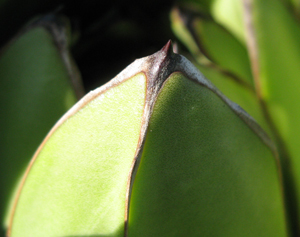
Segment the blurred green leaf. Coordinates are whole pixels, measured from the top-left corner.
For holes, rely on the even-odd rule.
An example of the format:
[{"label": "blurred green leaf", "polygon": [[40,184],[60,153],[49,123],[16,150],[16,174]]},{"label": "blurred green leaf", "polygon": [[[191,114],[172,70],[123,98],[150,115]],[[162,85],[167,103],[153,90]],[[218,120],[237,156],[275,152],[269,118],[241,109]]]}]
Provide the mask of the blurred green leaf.
[{"label": "blurred green leaf", "polygon": [[179,39],[184,37],[183,29],[179,28],[186,28],[186,34],[189,34],[191,38],[188,43],[183,40],[187,47],[191,40],[196,46],[190,48],[192,53],[200,64],[202,55],[216,64],[221,68],[233,74],[240,79],[251,86],[253,84],[249,58],[246,47],[239,42],[234,36],[223,27],[215,22],[210,17],[205,15],[199,11],[191,10],[187,8],[174,8],[171,14],[171,19],[173,23],[173,29]]},{"label": "blurred green leaf", "polygon": [[171,19],[173,31],[189,50],[197,61],[197,66],[202,73],[210,80],[229,98],[238,104],[256,119],[257,122],[267,131],[269,135],[273,135],[268,124],[261,110],[259,102],[254,91],[253,82],[250,65],[246,48],[227,31],[212,20],[201,16],[200,12],[195,13],[182,11],[178,8],[174,8],[171,13]]},{"label": "blurred green leaf", "polygon": [[[280,0],[264,1],[254,0],[252,1],[245,1],[245,12],[248,22],[248,27],[247,27],[249,51],[252,58],[252,66],[255,70],[254,75],[258,96],[266,105],[266,110],[278,131],[279,136],[277,140],[281,152],[282,163],[285,176],[290,176],[290,183],[288,188],[292,188],[295,193],[298,204],[291,201],[292,205],[291,210],[298,210],[298,217],[300,214],[300,148],[299,143],[300,135],[300,112],[298,104],[300,100],[300,92],[299,94],[300,82],[299,78],[300,72],[300,25]],[[293,217],[294,221],[299,225],[299,220]]]},{"label": "blurred green leaf", "polygon": [[231,72],[239,78],[246,83],[251,86],[253,85],[252,76],[249,59],[246,48],[228,32],[213,21],[206,21],[200,18],[195,18],[193,25],[193,29],[195,33],[195,37],[201,42],[205,51],[203,52],[207,52],[210,58],[215,62],[222,68]]},{"label": "blurred green leaf", "polygon": [[75,86],[79,98],[83,93],[80,83],[80,76],[77,72],[69,55],[68,48],[66,23],[63,19],[46,16],[44,19],[38,20],[19,33],[2,51],[0,57],[0,105],[1,109],[0,114],[1,119],[0,126],[1,135],[0,138],[0,155],[1,159],[0,174],[0,187],[1,203],[0,208],[1,218],[3,218],[4,210],[8,204],[8,199],[13,187],[16,183],[29,162],[34,152],[49,130],[62,114],[66,112],[77,100],[74,90]]},{"label": "blurred green leaf", "polygon": [[181,15],[180,12],[179,8],[175,7],[176,8],[173,8],[170,14],[171,26],[174,33],[183,43],[199,63],[210,63],[210,62],[204,55],[201,51],[189,29],[186,26],[184,20]]},{"label": "blurred green leaf", "polygon": [[243,10],[242,1],[240,0],[212,0],[211,7],[211,13],[216,22],[217,22],[223,26],[231,32],[242,44],[246,45],[244,24],[243,15]]}]

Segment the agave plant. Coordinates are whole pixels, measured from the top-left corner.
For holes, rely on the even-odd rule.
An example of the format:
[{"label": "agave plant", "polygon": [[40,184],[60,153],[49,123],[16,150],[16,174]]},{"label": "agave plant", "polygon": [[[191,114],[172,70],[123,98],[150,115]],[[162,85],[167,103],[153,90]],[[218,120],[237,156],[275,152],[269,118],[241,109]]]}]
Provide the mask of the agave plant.
[{"label": "agave plant", "polygon": [[299,14],[299,4],[292,1],[266,1],[246,0],[244,1],[213,1],[208,12],[191,10],[191,6],[182,6],[173,9],[171,15],[174,31],[190,50],[195,63],[203,73],[213,81],[224,94],[243,107],[246,111],[250,113],[276,143],[279,154],[283,175],[284,188],[286,195],[287,210],[294,235],[299,235],[299,173],[298,162],[299,158],[298,145],[298,110],[296,105],[299,100],[297,87],[300,70],[297,64],[300,58],[299,53],[300,48],[298,43],[300,34],[298,18]]},{"label": "agave plant", "polygon": [[[298,91],[300,52],[299,3],[287,0],[190,0],[170,4],[153,18],[153,28],[162,33],[150,39],[159,43],[167,38],[174,38],[175,46],[170,41],[157,52],[148,46],[135,55],[152,51],[151,55],[136,60],[121,71],[122,62],[111,71],[111,51],[100,45],[106,54],[101,53],[105,70],[97,70],[92,61],[83,62],[87,53],[93,54],[99,36],[113,42],[113,48],[117,47],[116,37],[124,48],[127,40],[144,41],[153,35],[141,20],[124,14],[121,3],[114,5],[95,20],[77,30],[66,0],[64,13],[71,18],[54,13],[34,18],[10,40],[2,36],[3,48],[0,55],[1,123],[1,209],[4,230],[7,236],[239,236],[296,236],[300,235],[299,224],[300,183],[298,138],[300,133],[297,103],[300,99]],[[95,85],[104,82],[88,83],[85,78],[110,78],[113,70],[117,76],[97,89]],[[93,90],[84,96],[80,71],[86,88]],[[146,3],[133,5],[141,11],[150,6]],[[27,10],[29,16],[40,11],[38,3],[35,10]],[[9,3],[0,6],[9,12]],[[13,29],[7,29],[7,35],[13,34]],[[20,22],[11,25],[17,29]],[[169,24],[163,23],[170,16]],[[140,14],[145,18],[150,15]]]}]

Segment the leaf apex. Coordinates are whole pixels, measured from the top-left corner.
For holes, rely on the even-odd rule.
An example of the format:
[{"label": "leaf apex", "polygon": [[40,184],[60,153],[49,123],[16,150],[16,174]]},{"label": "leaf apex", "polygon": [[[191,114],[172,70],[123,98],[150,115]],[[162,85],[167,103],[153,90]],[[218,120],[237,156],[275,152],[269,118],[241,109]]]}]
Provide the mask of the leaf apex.
[{"label": "leaf apex", "polygon": [[169,55],[173,54],[173,47],[172,42],[170,39],[165,46],[161,49],[161,53],[164,53],[166,56]]}]

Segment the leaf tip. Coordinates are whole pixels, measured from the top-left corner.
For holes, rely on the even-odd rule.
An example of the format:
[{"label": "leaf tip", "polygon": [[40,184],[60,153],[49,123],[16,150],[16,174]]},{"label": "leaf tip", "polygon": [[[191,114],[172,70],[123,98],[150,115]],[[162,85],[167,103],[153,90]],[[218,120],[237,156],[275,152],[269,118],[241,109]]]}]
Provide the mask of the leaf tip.
[{"label": "leaf tip", "polygon": [[172,42],[173,41],[169,40],[166,45],[162,48],[160,52],[166,55],[166,56],[169,55],[173,54],[173,47]]}]

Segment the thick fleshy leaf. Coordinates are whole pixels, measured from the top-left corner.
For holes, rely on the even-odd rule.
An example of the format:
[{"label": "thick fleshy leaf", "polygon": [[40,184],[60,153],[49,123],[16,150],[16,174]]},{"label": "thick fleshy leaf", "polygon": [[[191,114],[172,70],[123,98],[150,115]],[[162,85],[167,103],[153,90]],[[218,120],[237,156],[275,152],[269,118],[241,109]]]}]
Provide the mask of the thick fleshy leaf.
[{"label": "thick fleshy leaf", "polygon": [[[216,85],[216,87],[230,99],[240,105],[245,110],[271,135],[273,135],[265,118],[262,113],[262,111],[254,90],[251,73],[249,72],[250,68],[249,60],[245,51],[245,47],[238,42],[232,35],[219,25],[211,20],[206,20],[204,19],[200,21],[201,17],[196,17],[191,14],[189,15],[177,8],[172,9],[171,17],[173,30],[179,39],[183,42],[193,55],[197,62],[197,66],[204,75]],[[204,52],[210,58],[210,54],[220,60],[216,60],[221,64],[216,65],[211,62],[207,63],[209,59],[204,56]],[[214,30],[213,32],[209,32],[210,25]],[[224,70],[227,62],[227,69],[231,68],[233,70]],[[225,44],[222,40],[227,39]],[[205,57],[206,61],[203,59]]]},{"label": "thick fleshy leaf", "polygon": [[198,64],[197,67],[217,88],[231,100],[237,103],[254,118],[259,125],[273,138],[274,135],[264,115],[262,110],[258,99],[256,96],[255,91],[241,84],[237,81],[233,80],[233,78],[219,71],[214,68],[206,67]]},{"label": "thick fleshy leaf", "polygon": [[87,235],[108,236],[197,236],[205,234],[209,236],[252,236],[259,233],[259,236],[287,236],[287,231],[279,167],[274,146],[257,124],[239,106],[226,99],[185,57],[172,53],[170,41],[162,50],[151,56],[137,60],[106,85],[88,94],[63,117],[50,132],[36,153],[24,177],[15,205],[8,236],[83,236]]},{"label": "thick fleshy leaf", "polygon": [[[76,70],[69,55],[68,48],[66,23],[62,19],[48,16],[47,19],[42,19],[33,23],[25,29],[2,50],[0,57],[0,98],[1,116],[0,129],[1,133],[0,140],[0,155],[1,159],[0,174],[0,195],[1,203],[0,207],[1,219],[3,218],[4,210],[8,203],[9,194],[11,194],[13,186],[18,180],[25,169],[38,146],[49,130],[55,123],[77,100],[72,83],[79,83],[79,75]],[[81,91],[77,90],[80,96]]]},{"label": "thick fleshy leaf", "polygon": [[242,1],[240,0],[212,0],[211,7],[211,14],[215,20],[217,22],[222,25],[227,29],[234,35],[235,35],[237,39],[239,39],[242,44],[246,45],[244,21]]},{"label": "thick fleshy leaf", "polygon": [[252,76],[248,54],[245,47],[224,28],[212,21],[207,21],[199,17],[194,19],[193,28],[197,37],[202,44],[205,50],[212,59],[222,68],[234,74],[243,81],[251,86],[253,85]]},{"label": "thick fleshy leaf", "polygon": [[[292,177],[292,183],[289,184],[290,188],[295,184],[295,194],[298,204],[290,208],[298,211],[298,218],[300,214],[300,148],[299,144],[300,136],[300,108],[299,110],[300,95],[299,91],[300,85],[299,74],[300,76],[300,26],[291,13],[286,9],[284,4],[278,0],[268,0],[264,1],[255,0],[251,1],[244,1],[245,5],[245,12],[248,22],[248,28],[247,26],[249,50],[252,57],[252,61],[258,94],[265,103],[268,112],[278,130],[279,136],[277,140],[279,147],[286,149],[281,155],[285,173]],[[299,219],[297,221],[299,226]]]},{"label": "thick fleshy leaf", "polygon": [[271,151],[253,131],[245,123],[222,98],[208,88],[194,81],[180,73],[174,73],[166,81],[158,97],[154,108],[135,180],[133,186],[130,204],[128,236],[286,236],[286,230],[278,169],[276,162]]},{"label": "thick fleshy leaf", "polygon": [[[172,18],[174,32],[177,33],[178,38],[183,40],[187,47],[192,39],[197,46],[195,49],[190,47],[191,52],[200,64],[202,58],[198,59],[199,56],[205,55],[210,60],[227,72],[232,74],[240,80],[250,86],[253,86],[252,76],[248,53],[245,46],[238,41],[234,36],[223,27],[211,19],[210,17],[206,16],[200,12],[196,12],[187,8],[174,8],[171,14],[171,20]],[[191,39],[189,42],[185,42],[179,28],[186,28],[186,31],[189,32]]]},{"label": "thick fleshy leaf", "polygon": [[200,49],[198,45],[190,31],[186,25],[185,19],[183,18],[182,17],[179,8],[174,7],[176,8],[173,8],[170,14],[171,26],[174,33],[177,37],[187,48],[191,53],[195,59],[197,59],[198,63],[210,63],[210,62]]},{"label": "thick fleshy leaf", "polygon": [[107,88],[101,88],[89,94],[76,106],[56,125],[56,129],[52,130],[37,153],[27,177],[16,209],[11,236],[74,236],[78,235],[123,236],[127,181],[128,176],[138,143],[143,109],[145,101],[145,77],[142,73],[106,91]]}]

